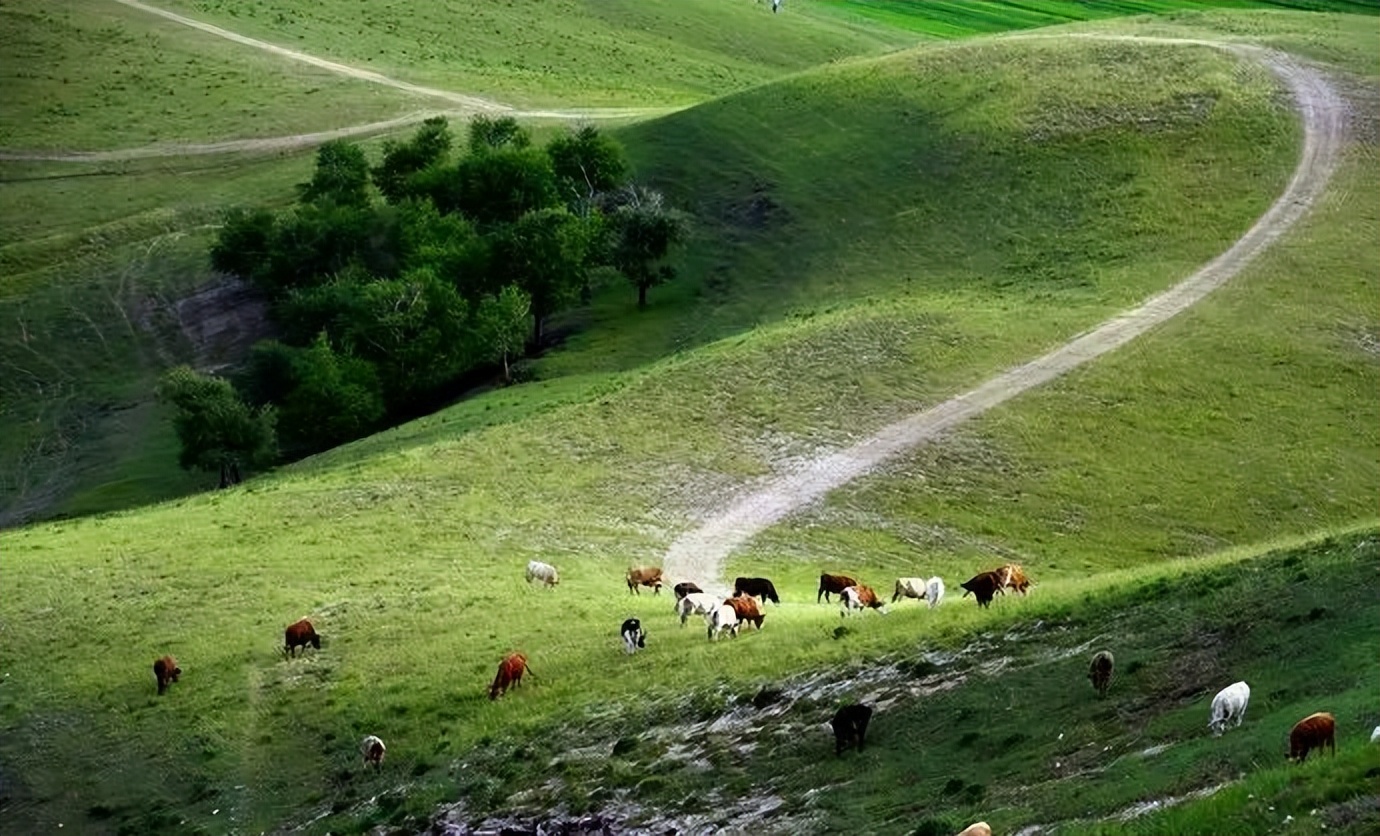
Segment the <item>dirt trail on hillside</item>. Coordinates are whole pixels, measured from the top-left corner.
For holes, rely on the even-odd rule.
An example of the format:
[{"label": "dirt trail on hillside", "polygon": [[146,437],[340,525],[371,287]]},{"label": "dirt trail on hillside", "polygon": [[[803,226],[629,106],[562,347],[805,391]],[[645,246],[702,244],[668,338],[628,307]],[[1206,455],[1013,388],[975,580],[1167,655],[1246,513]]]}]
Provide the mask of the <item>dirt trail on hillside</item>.
[{"label": "dirt trail on hillside", "polygon": [[496,114],[518,118],[569,120],[605,120],[630,118],[671,112],[677,108],[607,107],[549,109],[526,109],[479,97],[402,81],[371,71],[324,59],[238,34],[222,28],[133,0],[113,1],[213,35],[352,78],[396,88],[415,95],[442,99],[460,107],[441,112],[414,113],[388,120],[317,132],[274,137],[227,140],[207,143],[160,143],[124,149],[80,152],[33,152],[0,149],[0,161],[100,163],[232,153],[270,153],[310,147],[332,140],[377,134],[414,124],[434,115],[464,117],[480,114]]},{"label": "dirt trail on hillside", "polygon": [[1183,311],[1229,280],[1304,216],[1325,189],[1339,161],[1349,122],[1348,106],[1323,75],[1285,54],[1252,46],[1200,40],[1119,36],[1111,39],[1163,43],[1198,44],[1226,50],[1262,63],[1276,74],[1291,93],[1302,118],[1305,136],[1300,160],[1284,193],[1231,248],[1179,283],[1041,357],[996,376],[976,388],[885,427],[859,443],[808,462],[741,497],[671,544],[662,562],[667,576],[674,580],[694,580],[703,585],[718,585],[726,557],[762,530],[893,458],[937,437],[945,431],[1119,347]]}]

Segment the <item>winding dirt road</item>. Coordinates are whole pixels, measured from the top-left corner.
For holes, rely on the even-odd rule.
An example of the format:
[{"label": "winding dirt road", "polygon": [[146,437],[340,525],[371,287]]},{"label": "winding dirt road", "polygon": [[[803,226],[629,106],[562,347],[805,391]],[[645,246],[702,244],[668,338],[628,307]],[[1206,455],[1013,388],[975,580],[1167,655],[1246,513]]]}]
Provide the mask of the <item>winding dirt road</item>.
[{"label": "winding dirt road", "polygon": [[737,499],[697,527],[674,541],[663,558],[665,575],[723,589],[720,577],[726,557],[761,531],[831,491],[865,475],[888,460],[936,438],[945,431],[1119,347],[1182,312],[1233,277],[1306,214],[1325,189],[1339,161],[1349,122],[1347,104],[1320,72],[1302,65],[1286,54],[1245,45],[1201,40],[1115,36],[1108,39],[1202,45],[1229,51],[1267,66],[1287,86],[1301,115],[1305,134],[1301,158],[1285,191],[1242,237],[1222,254],[1179,283],[1041,357],[996,376],[976,388],[885,427],[859,443],[808,462]]}]

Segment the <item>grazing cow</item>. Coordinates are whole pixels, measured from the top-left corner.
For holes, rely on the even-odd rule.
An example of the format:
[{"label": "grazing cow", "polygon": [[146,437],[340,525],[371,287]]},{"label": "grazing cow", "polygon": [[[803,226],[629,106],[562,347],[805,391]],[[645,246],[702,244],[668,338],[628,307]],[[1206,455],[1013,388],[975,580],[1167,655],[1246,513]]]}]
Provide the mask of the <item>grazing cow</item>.
[{"label": "grazing cow", "polygon": [[506,692],[509,687],[519,687],[524,673],[532,673],[525,656],[520,653],[511,653],[499,663],[496,677],[490,688],[490,699],[495,700]]},{"label": "grazing cow", "polygon": [[985,822],[977,822],[970,825],[956,836],[992,836],[992,831],[989,825]]},{"label": "grazing cow", "polygon": [[1112,652],[1105,650],[1101,650],[1094,654],[1091,660],[1088,676],[1098,694],[1099,698],[1105,698],[1112,676],[1114,665],[1114,658]]},{"label": "grazing cow", "polygon": [[365,765],[372,764],[379,767],[385,755],[386,749],[385,745],[381,739],[374,735],[368,735],[363,740],[361,744],[361,752]]},{"label": "grazing cow", "polygon": [[654,588],[654,594],[659,594],[662,587],[662,569],[657,567],[629,568],[626,576],[626,580],[630,594],[636,591],[640,596],[640,587],[645,586]]},{"label": "grazing cow", "polygon": [[645,648],[645,638],[646,634],[637,618],[628,618],[623,623],[620,631],[624,644],[625,649],[628,654],[634,654],[638,648]]},{"label": "grazing cow", "polygon": [[746,595],[761,599],[764,604],[768,600],[779,606],[780,601],[773,583],[767,578],[758,578],[736,577],[734,587],[734,596]]},{"label": "grazing cow", "polygon": [[1240,727],[1250,698],[1250,689],[1246,682],[1238,681],[1218,692],[1211,704],[1211,718],[1208,725],[1215,736],[1220,736],[1224,731],[1229,721],[1233,721],[1233,727]]},{"label": "grazing cow", "polygon": [[760,608],[756,599],[748,595],[736,595],[727,599],[723,603],[732,607],[739,623],[751,623],[760,630],[765,617]]},{"label": "grazing cow", "polygon": [[1373,731],[1370,739],[1370,743],[1374,744],[1380,741],[1380,726],[1377,726]]},{"label": "grazing cow", "polygon": [[1290,733],[1290,752],[1287,759],[1301,763],[1305,761],[1309,752],[1314,749],[1322,750],[1325,745],[1335,757],[1335,719],[1331,713],[1319,712],[1308,716],[1295,724]]},{"label": "grazing cow", "polygon": [[877,597],[874,590],[867,586],[859,584],[843,589],[841,596],[843,606],[841,610],[841,616],[850,615],[852,610],[861,610],[865,608],[877,609],[883,615],[887,614],[887,609],[882,600]]},{"label": "grazing cow", "polygon": [[683,628],[690,614],[700,614],[710,616],[719,605],[718,599],[707,593],[697,592],[688,594],[677,602],[676,611],[680,618]]},{"label": "grazing cow", "polygon": [[870,706],[863,704],[854,704],[841,707],[836,712],[831,721],[836,743],[836,754],[840,755],[850,745],[855,745],[859,752],[863,751],[866,732],[873,710]]},{"label": "grazing cow", "polygon": [[676,584],[673,588],[673,591],[678,602],[689,594],[703,592],[703,590],[695,584],[690,582],[684,582]]},{"label": "grazing cow", "polygon": [[843,590],[857,584],[856,580],[847,576],[822,573],[820,577],[819,589],[817,593],[817,604],[822,596],[826,603],[830,602],[829,594],[842,594]]},{"label": "grazing cow", "polygon": [[999,588],[1008,588],[1025,595],[1030,585],[1029,580],[1020,564],[1007,564],[994,571],[998,576],[1000,583]]},{"label": "grazing cow", "polygon": [[285,628],[285,655],[290,655],[294,657],[297,647],[302,647],[304,651],[308,645],[319,651],[321,644],[321,638],[316,632],[310,620],[305,617]]},{"label": "grazing cow", "polygon": [[182,672],[174,657],[170,655],[166,655],[153,662],[153,669],[157,682],[157,692],[160,696],[165,692],[170,683],[177,682]]},{"label": "grazing cow", "polygon": [[559,584],[559,574],[557,569],[552,565],[532,559],[527,565],[526,572],[526,580],[529,584],[535,579],[540,581],[549,588]]},{"label": "grazing cow", "polygon": [[707,626],[707,636],[710,641],[714,640],[716,636],[728,630],[735,639],[738,632],[738,621],[734,608],[728,604],[721,604],[715,608],[713,612],[705,615]]},{"label": "grazing cow", "polygon": [[965,590],[962,597],[966,597],[970,593],[974,595],[980,607],[985,608],[989,606],[995,594],[1000,593],[1003,585],[997,572],[990,571],[978,574],[969,580],[960,584]]},{"label": "grazing cow", "polygon": [[917,577],[905,577],[896,579],[892,602],[895,603],[902,598],[912,598],[923,601],[927,595],[927,583],[925,579]]},{"label": "grazing cow", "polygon": [[945,585],[940,577],[936,576],[930,578],[927,583],[927,602],[930,609],[936,608],[942,601],[945,594]]}]

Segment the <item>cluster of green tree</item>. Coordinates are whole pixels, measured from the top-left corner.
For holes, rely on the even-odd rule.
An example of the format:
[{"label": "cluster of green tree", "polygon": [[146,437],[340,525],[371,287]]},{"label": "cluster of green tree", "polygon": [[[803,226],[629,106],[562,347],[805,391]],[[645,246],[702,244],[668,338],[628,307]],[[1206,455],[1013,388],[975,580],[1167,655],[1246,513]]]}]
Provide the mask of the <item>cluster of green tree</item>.
[{"label": "cluster of green tree", "polygon": [[297,204],[283,211],[237,210],[230,212],[210,251],[214,267],[250,280],[269,297],[282,339],[257,344],[232,389],[180,368],[164,379],[163,396],[177,406],[183,466],[220,469],[223,483],[238,481],[239,467],[259,466],[280,441],[290,455],[319,451],[419,413],[452,382],[485,369],[499,369],[508,383],[513,358],[541,347],[548,317],[588,299],[598,271],[619,273],[636,288],[639,307],[645,307],[648,289],[675,276],[666,258],[686,234],[686,217],[665,205],[659,193],[629,184],[623,150],[592,127],[581,128],[537,148],[515,119],[477,117],[469,124],[468,149],[452,158],[453,135],[445,118],[428,119],[410,140],[385,142],[380,163],[371,167],[362,148],[341,140],[320,147],[311,181],[299,185]]}]

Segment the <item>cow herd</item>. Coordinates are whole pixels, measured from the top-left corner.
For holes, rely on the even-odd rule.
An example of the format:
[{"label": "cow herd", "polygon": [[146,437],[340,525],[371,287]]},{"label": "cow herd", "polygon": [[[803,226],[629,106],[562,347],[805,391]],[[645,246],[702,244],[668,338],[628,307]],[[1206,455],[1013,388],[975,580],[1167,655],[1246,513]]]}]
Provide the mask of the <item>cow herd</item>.
[{"label": "cow herd", "polygon": [[[762,609],[768,601],[779,606],[781,599],[772,580],[759,577],[737,577],[732,596],[722,597],[707,593],[692,581],[674,584],[675,610],[683,628],[692,614],[704,617],[708,639],[713,642],[727,634],[734,637],[749,624],[760,631],[766,616]],[[839,596],[842,617],[871,608],[885,615],[888,607],[872,588],[847,575],[821,573],[815,603],[829,603],[834,595]],[[1008,589],[1025,595],[1032,584],[1021,564],[1007,564],[961,583],[964,598],[971,593],[980,607],[987,608],[995,596]],[[1300,720],[1289,733],[1289,759],[1302,762],[1313,749],[1329,748],[1335,755],[1335,719],[1331,713],[1319,712]],[[1215,737],[1242,724],[1250,697],[1250,687],[1242,680],[1225,687],[1212,699],[1209,727]],[[831,720],[838,755],[849,747],[862,751],[873,708],[863,704],[841,706]],[[901,577],[895,580],[892,605],[904,598],[926,602],[930,610],[940,605],[946,592],[942,578]],[[524,654],[513,652],[503,658],[488,692],[493,701],[521,684],[524,674],[534,676]],[[285,627],[283,656],[296,658],[298,648],[321,649],[321,637],[307,617]],[[1100,699],[1107,695],[1116,662],[1110,650],[1100,650],[1092,656],[1087,676]],[[656,567],[630,567],[624,578],[630,594],[639,594],[648,587],[658,596],[663,585],[663,570]],[[619,633],[624,652],[630,655],[646,647],[647,634],[639,619],[631,616],[622,622]],[[173,656],[158,657],[153,666],[159,696],[183,674]],[[548,563],[534,560],[527,563],[525,579],[551,589],[560,583],[559,571]],[[367,735],[360,748],[365,765],[380,766],[387,748],[379,737]],[[978,822],[963,833],[991,834],[985,823]],[[1372,733],[1371,742],[1380,742],[1380,726]]]}]

